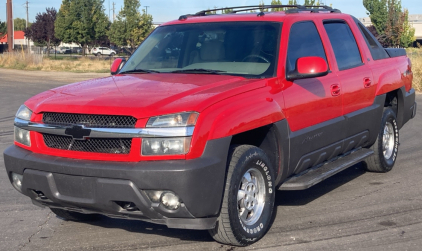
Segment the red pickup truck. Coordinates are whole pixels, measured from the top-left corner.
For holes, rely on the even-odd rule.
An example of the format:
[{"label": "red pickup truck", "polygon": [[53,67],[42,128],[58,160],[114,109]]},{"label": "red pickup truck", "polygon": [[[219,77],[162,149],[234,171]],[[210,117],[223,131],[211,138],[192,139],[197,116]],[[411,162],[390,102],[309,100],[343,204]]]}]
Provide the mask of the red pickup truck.
[{"label": "red pickup truck", "polygon": [[[230,14],[212,15],[207,11],[182,16],[157,28],[139,47],[129,60],[117,59],[111,67],[112,76],[63,86],[34,96],[18,109],[15,121],[15,144],[4,152],[5,165],[12,184],[19,192],[31,198],[35,205],[48,207],[60,217],[71,220],[90,220],[101,214],[111,217],[137,219],[166,225],[171,228],[206,229],[218,242],[240,246],[251,244],[263,237],[272,224],[275,190],[303,190],[363,160],[368,171],[387,172],[393,168],[397,157],[399,144],[399,129],[416,114],[415,92],[412,88],[412,64],[403,49],[384,49],[358,20],[329,7],[281,6],[264,6],[264,8],[289,8],[279,12],[262,12],[260,6],[233,7]],[[260,13],[248,13],[256,9]],[[248,14],[236,14],[246,10]]]}]

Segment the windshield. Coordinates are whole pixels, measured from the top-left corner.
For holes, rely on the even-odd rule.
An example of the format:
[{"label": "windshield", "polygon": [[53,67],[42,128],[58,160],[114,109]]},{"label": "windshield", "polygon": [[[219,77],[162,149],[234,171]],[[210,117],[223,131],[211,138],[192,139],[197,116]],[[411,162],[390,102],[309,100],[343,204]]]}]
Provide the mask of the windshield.
[{"label": "windshield", "polygon": [[259,22],[227,22],[225,23],[206,23],[175,25],[158,27],[140,46],[125,65],[121,72],[138,72],[149,73],[154,72],[163,73],[167,72],[182,73],[193,73],[236,75],[255,78],[273,77],[275,73],[281,27],[281,23]]}]

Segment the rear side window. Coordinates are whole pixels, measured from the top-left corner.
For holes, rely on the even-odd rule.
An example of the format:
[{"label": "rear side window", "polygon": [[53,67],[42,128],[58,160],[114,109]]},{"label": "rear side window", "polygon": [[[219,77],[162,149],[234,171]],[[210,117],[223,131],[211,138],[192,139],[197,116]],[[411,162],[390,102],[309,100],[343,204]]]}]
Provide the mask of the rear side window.
[{"label": "rear side window", "polygon": [[291,28],[288,49],[287,55],[286,72],[290,72],[295,70],[296,66],[296,62],[298,58],[304,57],[315,56],[320,57],[326,60],[326,56],[322,42],[320,36],[314,23],[310,21],[305,22],[300,22],[293,24]]},{"label": "rear side window", "polygon": [[329,21],[323,23],[334,51],[339,70],[344,70],[352,68],[359,66],[363,64],[359,50],[356,41],[350,28],[345,22],[341,21]]},{"label": "rear side window", "polygon": [[379,42],[376,39],[369,31],[360,21],[355,18],[354,19],[355,23],[357,24],[364,38],[371,53],[373,59],[376,60],[384,59],[389,58],[388,54],[386,52]]}]

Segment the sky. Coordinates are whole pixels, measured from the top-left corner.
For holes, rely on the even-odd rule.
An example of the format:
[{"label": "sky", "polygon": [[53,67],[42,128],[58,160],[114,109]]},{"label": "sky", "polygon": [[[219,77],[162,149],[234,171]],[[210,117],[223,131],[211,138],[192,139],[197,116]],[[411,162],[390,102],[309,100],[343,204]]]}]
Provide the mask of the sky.
[{"label": "sky", "polygon": [[[212,1],[198,0],[141,0],[141,8],[144,9],[147,5],[148,14],[152,14],[154,22],[160,23],[170,21],[176,19],[181,15],[186,14],[192,14],[199,11],[215,7],[227,7],[236,6],[255,5],[259,4],[260,0],[216,0]],[[327,5],[332,4],[334,8],[340,9],[344,13],[350,14],[358,18],[362,17],[366,17],[366,9],[363,7],[362,0],[323,0]],[[29,21],[33,22],[37,13],[44,12],[47,7],[53,7],[58,10],[61,4],[61,0],[29,0]],[[410,14],[422,14],[422,7],[421,0],[402,0],[402,7],[409,9]],[[13,0],[14,10],[14,18],[26,18],[26,11],[25,4],[26,0]],[[109,9],[112,17],[112,3],[115,2],[116,16],[123,5],[123,0],[105,0],[104,4],[106,10],[106,14],[109,15]],[[6,0],[0,0],[0,21],[6,21]],[[264,4],[270,4],[271,0],[264,0]],[[297,0],[299,4],[304,2],[304,0]],[[281,0],[286,4],[289,0]]]}]

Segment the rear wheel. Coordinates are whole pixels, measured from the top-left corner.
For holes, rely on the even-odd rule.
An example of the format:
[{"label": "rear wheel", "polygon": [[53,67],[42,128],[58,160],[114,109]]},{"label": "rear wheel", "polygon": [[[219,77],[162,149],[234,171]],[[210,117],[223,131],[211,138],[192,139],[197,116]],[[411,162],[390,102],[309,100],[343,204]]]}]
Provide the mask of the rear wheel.
[{"label": "rear wheel", "polygon": [[365,160],[366,164],[366,170],[373,172],[378,172],[383,173],[391,171],[395,163],[397,156],[398,152],[399,140],[399,131],[397,125],[396,119],[396,115],[392,108],[385,108],[383,115],[379,134],[375,143],[371,148],[374,152],[374,154]]},{"label": "rear wheel", "polygon": [[51,211],[61,218],[72,221],[78,221],[82,222],[98,220],[100,216],[101,215],[95,214],[84,214],[56,208],[50,208]]},{"label": "rear wheel", "polygon": [[256,147],[247,145],[243,145],[234,148],[228,163],[228,171],[222,206],[215,228],[209,231],[213,238],[217,241],[221,243],[238,246],[245,246],[254,243],[262,238],[270,228],[273,218],[275,192],[274,189],[274,181],[275,175],[270,162],[264,151]]}]

